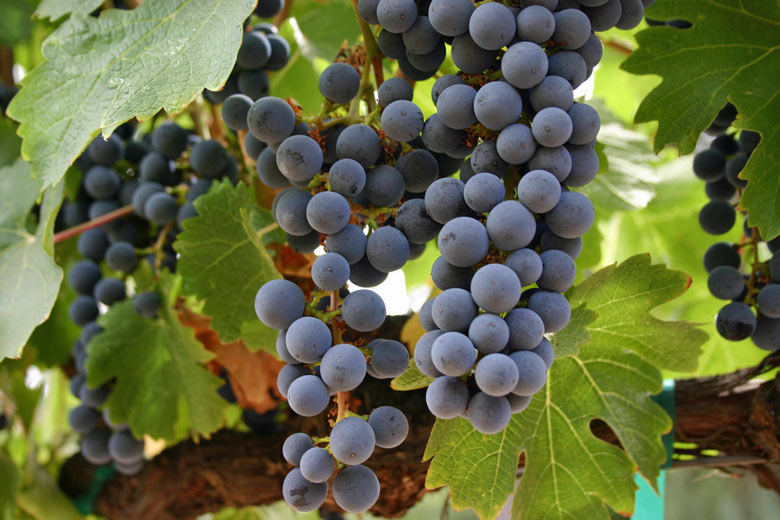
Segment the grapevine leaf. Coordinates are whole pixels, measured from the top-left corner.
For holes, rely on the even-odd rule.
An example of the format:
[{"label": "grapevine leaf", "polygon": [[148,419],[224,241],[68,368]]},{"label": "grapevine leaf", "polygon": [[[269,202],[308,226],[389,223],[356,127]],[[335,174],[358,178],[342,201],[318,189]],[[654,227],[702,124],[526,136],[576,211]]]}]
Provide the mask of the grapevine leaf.
[{"label": "grapevine leaf", "polygon": [[222,411],[227,403],[215,392],[223,381],[205,369],[202,365],[214,357],[195,338],[193,330],[181,324],[174,309],[169,305],[163,305],[156,320],[143,318],[135,312],[132,300],[113,305],[98,321],[104,331],[93,338],[88,345],[88,385],[95,387],[116,379],[107,403],[113,422],[127,422],[135,436],[147,435],[172,441],[183,438],[191,432],[208,436],[222,425]]},{"label": "grapevine leaf", "polygon": [[49,18],[52,22],[62,17],[73,12],[78,12],[88,14],[98,8],[104,2],[101,0],[42,0],[34,14],[35,17],[44,19]]},{"label": "grapevine leaf", "polygon": [[30,178],[30,164],[18,159],[13,165],[0,168],[0,246],[0,358],[18,356],[36,326],[47,319],[57,297],[63,274],[53,259],[53,223],[63,195],[63,182],[45,191],[39,214],[37,229],[28,223],[28,213],[34,205],[40,189],[40,182]]},{"label": "grapevine leaf", "polygon": [[709,126],[721,108],[730,100],[740,113],[735,124],[738,128],[759,132],[763,138],[742,172],[742,177],[750,181],[741,202],[744,209],[748,210],[750,224],[759,228],[762,236],[770,238],[780,233],[780,207],[776,204],[780,193],[780,174],[775,166],[780,162],[780,129],[776,123],[780,112],[780,93],[777,88],[780,78],[780,0],[747,0],[737,3],[726,0],[690,0],[682,2],[665,0],[655,3],[648,13],[655,19],[683,19],[694,23],[690,29],[681,30],[664,26],[652,27],[636,35],[640,47],[621,65],[624,70],[637,74],[654,74],[662,76],[663,81],[642,103],[636,115],[637,122],[659,120],[654,146],[657,152],[668,144],[676,144],[681,153],[690,153],[694,148],[700,133]]},{"label": "grapevine leaf", "polygon": [[[692,369],[706,335],[688,323],[659,321],[649,313],[653,308],[682,294],[690,283],[686,274],[651,265],[648,255],[638,255],[618,265],[601,269],[568,294],[575,309],[567,341],[572,355],[556,360],[550,371],[546,387],[535,396],[527,410],[514,416],[503,433],[485,436],[475,431],[466,420],[437,421],[425,452],[425,459],[433,457],[425,486],[450,485],[455,508],[472,507],[482,518],[495,518],[513,490],[519,454],[525,452],[526,467],[515,493],[513,513],[516,518],[609,518],[605,504],[627,515],[633,508],[634,472],[637,468],[650,481],[654,483],[666,454],[660,436],[671,428],[671,421],[661,408],[650,400],[649,395],[661,391],[662,380],[659,368]],[[591,433],[590,424],[600,418],[614,431],[625,450],[602,441]]]},{"label": "grapevine leaf", "polygon": [[391,382],[391,388],[397,391],[408,391],[427,387],[434,379],[422,373],[417,367],[413,359],[410,361],[408,369],[401,375],[395,378]]},{"label": "grapevine leaf", "polygon": [[555,357],[559,358],[577,355],[581,346],[585,345],[591,341],[587,328],[591,323],[597,319],[598,315],[594,312],[582,305],[572,310],[571,319],[566,328],[552,337],[552,343],[554,347]]},{"label": "grapevine leaf", "polygon": [[0,167],[7,166],[13,163],[20,156],[21,140],[16,134],[16,126],[12,120],[4,116],[0,115]]},{"label": "grapevine leaf", "polygon": [[184,232],[180,233],[174,247],[180,254],[178,269],[183,278],[183,292],[205,299],[204,313],[212,318],[212,326],[225,344],[242,338],[251,349],[267,347],[275,342],[276,332],[262,324],[257,318],[253,305],[256,292],[266,282],[280,277],[258,234],[259,230],[273,222],[270,212],[257,207],[247,185],[232,186],[228,181],[213,186],[209,193],[198,198],[195,203],[199,216],[184,221]]},{"label": "grapevine leaf", "polygon": [[44,186],[55,184],[99,129],[107,136],[120,124],[132,118],[147,119],[163,108],[170,113],[180,112],[205,87],[216,91],[223,84],[232,69],[242,36],[242,22],[250,13],[255,2],[248,0],[159,0],[144,3],[132,11],[108,10],[97,19],[75,11],[44,43],[41,51],[47,60],[22,79],[22,87],[8,108],[8,114],[21,123],[19,133],[23,138],[22,155],[32,162],[32,176],[43,179]]}]

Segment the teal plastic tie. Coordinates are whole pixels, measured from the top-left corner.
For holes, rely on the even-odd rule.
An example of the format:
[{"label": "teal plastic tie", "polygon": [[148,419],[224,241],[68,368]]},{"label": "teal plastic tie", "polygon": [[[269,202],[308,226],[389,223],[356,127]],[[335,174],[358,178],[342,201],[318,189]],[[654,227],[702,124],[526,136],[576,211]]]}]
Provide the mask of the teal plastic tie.
[{"label": "teal plastic tie", "polygon": [[98,467],[95,472],[94,477],[88,490],[82,495],[73,498],[72,501],[76,509],[83,515],[93,514],[95,501],[100,494],[107,481],[111,479],[116,473],[113,464],[109,464]]}]

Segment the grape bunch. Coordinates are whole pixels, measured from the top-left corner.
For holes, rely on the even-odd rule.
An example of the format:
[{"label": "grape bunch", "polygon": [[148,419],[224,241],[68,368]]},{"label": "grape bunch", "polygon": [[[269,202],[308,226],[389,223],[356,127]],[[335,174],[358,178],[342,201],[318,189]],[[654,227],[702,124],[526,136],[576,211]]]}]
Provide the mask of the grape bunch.
[{"label": "grape bunch", "polygon": [[72,353],[77,373],[71,380],[71,392],[83,402],[68,415],[72,428],[83,436],[81,443],[82,453],[89,462],[99,465],[113,461],[120,473],[135,474],[143,467],[143,440],[135,439],[125,425],[112,423],[104,404],[111,391],[111,383],[93,389],[86,384],[87,345],[102,330],[96,321],[99,315],[112,305],[132,297],[136,312],[144,318],[155,319],[161,304],[161,295],[154,291],[131,293],[126,280],[140,267],[143,256],[155,273],[163,269],[175,271],[176,255],[172,246],[182,221],[197,214],[192,203],[199,196],[207,192],[214,179],[223,176],[237,180],[237,164],[219,142],[199,139],[173,122],[160,124],[148,137],[133,139],[134,124],[123,125],[107,141],[100,137],[93,140],[75,164],[84,172],[78,195],[64,205],[59,216],[59,226],[73,227],[119,210],[121,218],[111,219],[101,226],[90,226],[78,236],[77,249],[82,258],[69,270],[68,283],[78,293],[69,310],[71,320],[83,329],[81,335],[74,345]]},{"label": "grape bunch", "polygon": [[713,235],[721,235],[731,230],[736,224],[738,214],[743,213],[744,238],[740,243],[716,242],[706,251],[703,260],[708,276],[707,284],[711,294],[716,298],[729,301],[718,313],[715,320],[716,328],[721,336],[732,341],[740,341],[750,337],[755,345],[762,349],[772,351],[780,349],[780,236],[766,242],[771,258],[763,259],[759,244],[763,241],[757,229],[748,226],[746,211],[737,209],[747,182],[739,176],[760,141],[760,134],[742,129],[739,133],[728,131],[737,114],[736,108],[729,104],[723,108],[706,132],[715,136],[708,148],[696,154],[693,163],[694,175],[705,183],[705,190],[710,201],[699,212],[699,222],[702,229]]}]

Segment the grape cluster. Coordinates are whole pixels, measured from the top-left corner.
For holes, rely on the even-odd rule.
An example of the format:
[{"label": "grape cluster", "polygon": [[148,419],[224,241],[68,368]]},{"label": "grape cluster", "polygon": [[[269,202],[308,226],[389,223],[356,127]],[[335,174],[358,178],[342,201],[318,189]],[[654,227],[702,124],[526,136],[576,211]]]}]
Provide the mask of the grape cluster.
[{"label": "grape cluster", "polygon": [[739,212],[743,214],[744,240],[740,243],[716,242],[704,254],[704,266],[708,274],[707,284],[711,294],[718,299],[730,301],[718,312],[715,322],[719,334],[728,340],[741,341],[750,337],[755,345],[763,349],[773,351],[780,348],[780,236],[766,242],[772,256],[768,260],[760,261],[759,244],[763,241],[757,229],[748,227],[746,211],[737,209],[747,182],[739,176],[760,141],[760,134],[745,130],[738,133],[728,131],[737,114],[735,107],[729,104],[723,108],[707,131],[711,135],[715,136],[708,148],[696,154],[693,163],[694,174],[706,183],[705,190],[710,201],[700,211],[698,220],[703,230],[714,235],[724,234],[735,226]]},{"label": "grape cluster", "polygon": [[132,297],[136,312],[144,318],[155,319],[161,304],[161,296],[153,290],[131,294],[125,279],[139,268],[139,260],[146,252],[146,260],[156,273],[161,269],[176,270],[176,257],[172,245],[182,221],[197,214],[192,203],[199,196],[207,192],[214,178],[221,176],[237,179],[237,165],[218,141],[201,140],[171,121],[159,126],[146,139],[133,139],[134,124],[123,125],[106,141],[101,136],[91,142],[76,164],[84,173],[79,191],[74,200],[64,205],[59,216],[60,225],[71,227],[125,207],[133,210],[133,214],[84,231],[78,236],[77,249],[83,258],[69,270],[68,282],[78,295],[69,308],[70,319],[83,329],[72,350],[77,373],[71,380],[71,392],[83,402],[71,412],[69,417],[72,428],[82,435],[82,454],[90,463],[103,464],[113,461],[120,472],[131,474],[139,472],[143,464],[143,440],[134,439],[125,425],[112,423],[106,410],[100,411],[111,392],[111,383],[92,389],[86,383],[87,344],[102,330],[96,322],[98,315],[112,305]]},{"label": "grape cluster", "polygon": [[413,79],[426,77],[418,65],[421,40],[435,43],[438,49],[450,43],[452,59],[462,73],[439,77],[431,90],[437,113],[424,122],[421,140],[429,149],[455,157],[471,157],[460,170],[460,179],[438,178],[427,189],[420,209],[441,227],[438,233],[439,258],[432,267],[433,282],[444,292],[425,303],[419,316],[427,333],[416,343],[414,359],[421,372],[435,379],[426,392],[429,409],[437,418],[467,417],[478,431],[493,434],[506,428],[512,414],[526,409],[533,394],[543,387],[555,352],[545,334],[561,331],[569,321],[571,310],[563,293],[572,286],[576,272],[574,262],[582,248],[581,237],[594,222],[593,206],[585,195],[569,189],[583,187],[595,177],[599,165],[594,146],[600,123],[598,112],[587,104],[574,102],[573,89],[585,81],[602,56],[602,46],[591,30],[634,27],[644,12],[640,1],[638,14],[629,8],[631,2],[615,2],[618,16],[612,21],[604,21],[606,2],[581,8],[578,2],[529,2],[520,9],[493,2],[474,7],[470,1],[432,0],[425,16],[412,1],[360,1],[366,22],[381,24],[380,49],[398,59],[405,75],[411,63]]}]

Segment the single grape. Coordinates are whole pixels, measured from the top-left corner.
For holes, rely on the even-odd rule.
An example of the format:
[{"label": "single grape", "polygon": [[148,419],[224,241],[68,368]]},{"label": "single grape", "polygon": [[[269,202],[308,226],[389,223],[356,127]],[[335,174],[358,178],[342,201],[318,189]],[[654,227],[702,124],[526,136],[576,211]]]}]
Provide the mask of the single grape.
[{"label": "single grape", "polygon": [[441,121],[447,126],[453,129],[466,129],[477,121],[474,111],[474,101],[478,92],[470,86],[463,84],[455,84],[444,90],[439,96],[437,104],[438,115]]},{"label": "single grape", "polygon": [[603,46],[599,38],[595,34],[591,34],[585,44],[575,51],[584,59],[587,70],[591,70],[600,63],[603,55]]},{"label": "single grape", "polygon": [[484,357],[477,363],[474,374],[476,382],[481,391],[491,396],[499,397],[507,395],[515,389],[519,379],[519,373],[517,365],[509,356],[498,353],[490,353]]},{"label": "single grape", "polygon": [[124,151],[122,140],[118,135],[115,134],[106,139],[100,136],[94,138],[87,148],[86,152],[94,163],[99,165],[110,166],[114,165],[122,156]]},{"label": "single grape", "polygon": [[597,111],[589,105],[582,103],[574,103],[567,111],[572,123],[572,132],[568,142],[577,145],[585,145],[595,140],[601,125],[600,117]]},{"label": "single grape", "polygon": [[290,408],[299,415],[306,417],[311,417],[319,414],[326,409],[330,400],[329,390],[319,377],[312,375],[304,375],[294,380],[290,385],[287,392],[287,397]]},{"label": "single grape", "polygon": [[469,24],[470,18],[475,9],[473,3],[469,0],[431,0],[428,12],[432,26],[436,29],[436,31],[444,36],[454,37],[466,33],[469,29]]},{"label": "single grape", "polygon": [[257,31],[244,32],[242,43],[239,49],[236,62],[241,67],[245,69],[255,69],[262,68],[270,59],[272,51],[270,42],[264,33]]},{"label": "single grape", "polygon": [[[276,16],[281,11],[285,4],[285,0],[261,0],[257,5],[255,9],[255,14],[262,18],[270,18]],[[259,28],[264,31],[269,31],[272,33],[276,33],[275,29],[271,29],[272,27],[265,29],[264,24],[260,24],[252,30]]]},{"label": "single grape", "polygon": [[536,151],[537,146],[529,127],[522,124],[513,124],[504,128],[500,133],[496,141],[496,151],[500,158],[510,164],[518,165],[529,161]]},{"label": "single grape", "polygon": [[458,331],[463,332],[467,331],[471,322],[478,315],[478,309],[469,291],[459,288],[451,288],[445,290],[435,298],[431,312],[433,321],[439,329],[446,331]]},{"label": "single grape", "polygon": [[382,340],[373,344],[371,351],[370,365],[376,374],[383,378],[392,378],[397,377],[404,373],[408,367],[410,358],[409,353],[405,346],[400,342],[393,340]]},{"label": "single grape", "polygon": [[751,336],[751,339],[755,345],[764,350],[771,351],[776,351],[780,346],[780,319],[774,319],[764,316],[759,316],[757,320],[755,329]]},{"label": "single grape", "polygon": [[571,309],[569,303],[564,296],[558,293],[549,291],[537,291],[528,299],[528,309],[534,312],[540,316],[544,324],[546,332],[558,332],[564,328],[569,322],[571,315]]},{"label": "single grape", "polygon": [[452,74],[446,74],[439,77],[435,82],[433,86],[431,91],[432,101],[436,104],[441,93],[444,90],[450,86],[456,84],[466,84],[458,75]]},{"label": "single grape", "polygon": [[551,39],[555,28],[555,18],[548,8],[540,5],[530,5],[520,11],[516,18],[517,30],[517,36],[519,40],[532,42],[537,44],[541,44]]},{"label": "single grape", "polygon": [[541,317],[534,311],[524,308],[521,308],[513,310],[506,315],[504,319],[509,329],[509,345],[512,350],[529,350],[538,346],[542,339],[545,331],[544,323]]},{"label": "single grape", "polygon": [[401,231],[391,226],[383,226],[374,231],[367,239],[366,252],[366,256],[373,267],[379,271],[388,273],[401,268],[407,262],[409,255],[409,243]]},{"label": "single grape", "polygon": [[188,143],[188,132],[175,123],[171,122],[165,122],[156,128],[152,133],[152,143],[156,151],[170,159],[176,159],[186,150]]},{"label": "single grape", "polygon": [[325,483],[332,476],[334,469],[334,462],[333,458],[327,450],[318,447],[314,447],[307,450],[300,459],[300,470],[303,477],[310,482],[317,483]]},{"label": "single grape", "polygon": [[290,325],[286,332],[285,341],[288,351],[292,357],[303,363],[315,363],[320,361],[325,353],[330,347],[332,343],[331,334],[330,330],[326,324],[316,318],[308,316],[304,316],[297,319]]},{"label": "single grape", "polygon": [[504,200],[505,194],[505,189],[502,181],[496,176],[490,173],[478,173],[469,179],[464,188],[463,193],[464,199],[467,205],[473,210],[480,213],[485,213],[490,211],[491,209]]},{"label": "single grape", "polygon": [[515,307],[520,298],[521,290],[521,284],[516,274],[507,266],[500,264],[488,264],[477,270],[471,281],[471,294],[477,304],[482,309],[497,314],[507,312]]},{"label": "single grape", "polygon": [[351,293],[345,298],[342,304],[342,317],[347,325],[356,331],[365,332],[369,332],[375,330],[381,326],[386,317],[386,310],[385,305],[380,296],[370,290],[359,290]]},{"label": "single grape", "polygon": [[[490,129],[499,131],[516,122],[522,114],[523,105],[521,96],[513,86],[503,81],[494,81],[481,86],[474,99],[474,113],[481,124]],[[479,8],[494,5],[507,9],[503,5],[495,3],[484,4]]]},{"label": "single grape", "polygon": [[106,305],[110,306],[116,302],[126,299],[126,292],[124,283],[120,280],[116,278],[103,278],[97,282],[94,288],[94,296],[96,300]]},{"label": "single grape", "polygon": [[366,361],[361,351],[351,345],[345,344],[340,344],[334,346],[327,350],[322,358],[320,369],[320,374],[324,382],[331,390],[340,391],[350,391],[358,387],[364,378],[366,371]]},{"label": "single grape", "polygon": [[561,293],[565,292],[573,285],[576,274],[576,268],[573,260],[569,255],[562,251],[558,250],[549,250],[543,252],[539,255],[543,266],[542,272],[537,282],[540,288]]},{"label": "single grape", "polygon": [[722,266],[730,266],[737,269],[741,266],[741,258],[739,252],[730,243],[724,242],[719,242],[710,246],[705,253],[703,260],[705,269],[708,273],[717,267]]},{"label": "single grape", "polygon": [[[402,35],[407,52],[419,55],[430,53],[440,44],[441,38],[440,34],[433,28],[427,16],[417,16],[413,25],[406,31]],[[411,102],[411,90],[408,98]],[[381,103],[385,106],[388,105]]]},{"label": "single grape", "polygon": [[367,239],[363,232],[359,227],[352,224],[347,224],[341,232],[334,234],[328,235],[325,246],[326,250],[340,255],[345,258],[350,265],[357,263],[364,257]]},{"label": "single grape", "polygon": [[330,65],[323,71],[319,78],[319,88],[320,92],[324,97],[337,104],[346,103],[355,97],[358,93],[360,82],[360,78],[356,69],[347,63],[342,62],[338,62]]},{"label": "single grape", "polygon": [[501,3],[490,2],[481,5],[473,12],[469,20],[469,33],[473,40],[481,47],[488,50],[497,50],[509,44],[515,36],[516,28],[516,21],[512,11]]},{"label": "single grape", "polygon": [[468,418],[474,428],[481,433],[486,434],[494,434],[500,432],[507,426],[511,417],[511,409],[508,400],[504,397],[497,397],[491,396],[483,392],[478,392],[469,400],[468,411]]},{"label": "single grape", "polygon": [[356,285],[362,287],[374,287],[379,285],[387,279],[388,274],[377,270],[373,267],[365,256],[361,260],[350,266],[350,281]]},{"label": "single grape", "polygon": [[135,250],[131,244],[119,241],[110,245],[106,252],[105,259],[108,266],[112,269],[129,273],[133,271],[137,262]]},{"label": "single grape", "polygon": [[377,44],[380,50],[386,57],[397,60],[405,59],[406,50],[402,35],[391,32],[385,29],[382,29],[377,38]]},{"label": "single grape", "polygon": [[727,178],[721,178],[715,181],[706,182],[705,187],[705,193],[709,199],[714,200],[730,201],[737,192],[735,187],[729,182]]},{"label": "single grape", "polygon": [[568,144],[564,146],[569,152],[572,163],[572,167],[570,173],[566,178],[564,182],[568,187],[581,187],[586,185],[592,181],[597,175],[599,168],[599,161],[598,156],[594,148],[589,145],[576,145]]},{"label": "single grape", "polygon": [[290,56],[290,46],[286,39],[276,34],[268,34],[268,38],[272,51],[269,61],[265,65],[265,70],[280,70],[288,63]]},{"label": "single grape", "polygon": [[328,492],[328,486],[327,482],[317,483],[310,482],[304,478],[299,468],[295,468],[286,476],[283,482],[283,497],[286,503],[296,510],[302,512],[309,512],[319,508],[324,502]]},{"label": "single grape", "polygon": [[[388,79],[381,84],[378,90],[378,98],[379,102],[382,106],[386,107],[395,101],[402,100],[411,101],[413,96],[413,90],[408,81],[403,78],[398,77],[394,77]],[[428,18],[422,16],[418,18],[418,21]]]},{"label": "single grape", "polygon": [[549,212],[556,206],[561,196],[561,189],[560,184],[556,177],[550,172],[543,170],[532,170],[523,176],[518,184],[517,191],[518,200],[533,212],[540,214]]},{"label": "single grape", "polygon": [[102,274],[98,265],[89,260],[83,260],[74,265],[69,274],[68,281],[71,286],[77,293],[88,295],[92,294],[95,286],[102,277]]},{"label": "single grape", "polygon": [[520,413],[526,409],[530,404],[532,396],[520,396],[513,394],[509,394],[506,398],[509,403],[512,414]]},{"label": "single grape", "polygon": [[100,429],[94,429],[83,437],[81,441],[81,454],[89,463],[97,466],[106,464],[111,461],[111,456],[108,450],[109,431]]},{"label": "single grape", "polygon": [[577,192],[563,192],[556,207],[545,215],[545,221],[550,230],[557,235],[564,238],[576,238],[582,236],[589,230],[593,223],[595,215],[592,204],[586,196]]},{"label": "single grape", "polygon": [[501,63],[501,69],[505,79],[514,86],[521,89],[526,89],[534,87],[544,79],[548,71],[548,58],[544,51],[539,45],[529,42],[518,42],[509,47],[509,48],[502,58]]},{"label": "single grape", "polygon": [[263,70],[259,69],[253,70],[244,70],[239,73],[238,80],[238,88],[240,93],[245,95],[254,101],[268,95],[270,90],[270,81],[267,73]]},{"label": "single grape", "polygon": [[557,249],[564,251],[575,260],[580,254],[583,248],[582,238],[578,237],[573,239],[563,238],[549,231],[545,231],[541,236],[540,243],[542,251]]},{"label": "single grape", "polygon": [[490,238],[495,246],[505,251],[513,251],[527,246],[533,239],[536,229],[536,222],[532,214],[519,202],[512,200],[507,200],[495,206],[488,216],[485,227]]},{"label": "single grape", "polygon": [[335,478],[333,484],[333,497],[339,507],[351,513],[361,513],[366,511],[376,503],[380,493],[380,487],[379,480],[371,469],[361,465],[355,465],[342,469]]},{"label": "single grape", "polygon": [[548,148],[544,147],[538,147],[528,163],[529,169],[534,170],[543,170],[548,171],[554,175],[560,182],[565,182],[572,170],[572,159],[570,153],[567,148],[563,147]]},{"label": "single grape", "polygon": [[434,299],[432,298],[427,300],[421,307],[418,313],[419,320],[421,325],[426,332],[433,330],[437,328],[433,320],[432,315],[432,310]]},{"label": "single grape", "polygon": [[108,442],[108,450],[113,460],[122,464],[132,465],[143,459],[144,441],[137,439],[127,430],[113,432],[110,436]]},{"label": "single grape", "polygon": [[471,340],[480,353],[487,354],[499,352],[507,346],[510,333],[509,328],[505,321],[499,316],[487,313],[480,315],[472,321],[469,327],[468,335]]},{"label": "single grape", "polygon": [[518,370],[518,383],[512,391],[513,394],[527,396],[532,395],[540,390],[544,385],[547,379],[547,368],[543,359],[534,352],[521,350],[508,355],[515,364]]},{"label": "single grape", "polygon": [[435,417],[443,419],[452,419],[461,415],[467,408],[469,401],[469,391],[465,383],[457,377],[439,376],[428,387],[426,391],[426,402],[429,410]]},{"label": "single grape", "polygon": [[733,341],[741,341],[752,335],[756,329],[757,325],[756,317],[751,308],[743,303],[733,302],[724,306],[718,313],[715,319],[716,327],[720,335],[726,339]]},{"label": "single grape", "polygon": [[374,432],[377,446],[388,449],[397,447],[404,441],[408,434],[409,428],[409,424],[405,415],[397,408],[390,406],[382,406],[373,410],[369,417],[368,422]]},{"label": "single grape", "polygon": [[395,167],[401,174],[404,179],[405,190],[414,193],[424,193],[433,182],[437,180],[439,173],[438,164],[432,154],[426,150],[418,149],[405,154],[400,157],[396,163]]},{"label": "single grape", "polygon": [[504,177],[508,170],[509,166],[498,154],[496,141],[490,140],[481,143],[474,149],[470,159],[471,168],[476,172],[488,172],[493,174],[500,178]]},{"label": "single grape", "polygon": [[465,186],[463,182],[457,179],[447,178],[441,178],[431,184],[425,194],[425,206],[428,213],[433,220],[441,224],[445,224],[455,218],[470,214],[469,208],[464,199],[464,194]]},{"label": "single grape", "polygon": [[454,38],[451,47],[451,57],[453,62],[460,70],[469,74],[479,74],[494,65],[497,55],[497,51],[485,49],[479,46],[473,39],[469,33],[465,33]]},{"label": "single grape", "polygon": [[377,7],[380,0],[358,0],[358,12],[363,19],[368,23],[372,25],[378,25],[379,21],[377,15]]},{"label": "single grape", "polygon": [[296,182],[309,182],[319,171],[323,162],[323,154],[319,144],[313,139],[306,135],[292,135],[284,140],[276,151],[276,162],[281,173],[291,181]]},{"label": "single grape", "polygon": [[534,250],[525,248],[514,251],[508,255],[504,261],[504,264],[515,272],[522,286],[526,286],[534,283],[538,280],[542,273],[543,265],[540,257]]},{"label": "single grape", "polygon": [[198,174],[204,177],[216,177],[227,167],[230,157],[220,142],[213,140],[204,140],[197,143],[192,149],[190,156],[190,161],[193,168]]},{"label": "single grape", "polygon": [[337,140],[336,147],[338,158],[342,159],[347,158],[352,159],[361,164],[364,168],[368,168],[376,162],[380,155],[382,150],[380,141],[378,136],[374,130],[367,126],[362,124],[357,124],[349,126],[340,133]]},{"label": "single grape", "polygon": [[147,200],[144,206],[144,212],[147,218],[154,223],[163,226],[172,222],[176,219],[178,212],[178,206],[175,199],[167,193],[163,192],[159,192],[151,195]]},{"label": "single grape", "polygon": [[160,184],[156,182],[143,182],[134,193],[132,199],[132,203],[135,213],[143,217],[146,217],[144,209],[146,202],[151,195],[164,191],[164,187]]},{"label": "single grape", "polygon": [[414,353],[414,358],[415,364],[420,371],[427,376],[432,377],[437,377],[442,375],[434,365],[431,356],[431,351],[434,340],[445,332],[436,329],[428,332],[421,337],[416,343]]},{"label": "single grape", "polygon": [[581,11],[577,9],[564,9],[554,14],[555,22],[555,29],[553,33],[552,38],[559,47],[569,50],[574,50],[583,46],[587,41],[591,33],[591,23],[587,16]]},{"label": "single grape", "polygon": [[266,282],[258,291],[255,298],[255,310],[258,317],[265,325],[278,330],[287,329],[291,324],[302,316],[305,306],[304,292],[295,284],[287,280],[279,279]]},{"label": "single grape", "polygon": [[441,372],[446,375],[456,377],[462,376],[470,371],[476,360],[476,351],[474,346],[467,336],[458,332],[447,332],[436,338],[432,346],[431,355],[434,366]]},{"label": "single grape", "polygon": [[94,166],[87,171],[83,181],[83,185],[86,192],[95,199],[108,200],[112,199],[118,194],[121,184],[121,180],[113,169],[103,166]]},{"label": "single grape", "polygon": [[446,126],[440,117],[438,113],[432,115],[426,120],[422,132],[422,138],[423,142],[428,149],[437,153],[446,153],[454,151],[466,137],[465,132]]},{"label": "single grape", "polygon": [[312,228],[307,219],[307,208],[312,196],[308,191],[297,189],[290,189],[281,193],[275,208],[272,208],[272,212],[276,221],[283,230],[289,234],[297,236],[302,236],[307,235],[312,232]]},{"label": "single grape", "polygon": [[537,347],[536,347],[530,351],[540,356],[544,362],[548,370],[549,370],[553,363],[555,358],[554,350],[552,344],[545,337]]},{"label": "single grape", "polygon": [[743,277],[739,270],[731,266],[725,265],[721,265],[709,272],[707,284],[711,294],[717,298],[727,300],[735,299],[745,290],[745,285]]},{"label": "single grape", "polygon": [[399,202],[403,196],[405,188],[403,177],[397,169],[388,165],[379,165],[368,172],[364,193],[370,203],[376,206],[393,206]]},{"label": "single grape", "polygon": [[556,107],[548,107],[537,112],[533,119],[531,128],[535,139],[541,145],[547,147],[555,147],[560,146],[567,142],[571,136],[573,127],[572,120],[566,112]]},{"label": "single grape", "polygon": [[410,29],[415,23],[417,16],[417,6],[413,0],[380,0],[377,6],[377,18],[381,26],[386,30],[395,33],[402,33]]},{"label": "single grape", "polygon": [[332,291],[337,290],[345,285],[349,277],[350,271],[349,265],[345,259],[336,253],[328,253],[318,257],[312,265],[311,271],[312,281],[321,289],[327,291]]},{"label": "single grape", "polygon": [[576,52],[568,51],[559,51],[549,57],[548,64],[547,74],[551,76],[560,76],[567,80],[575,89],[584,82],[587,76],[587,68],[584,60],[581,55]]},{"label": "single grape", "polygon": [[593,31],[605,31],[613,27],[619,22],[622,15],[622,4],[621,0],[609,0],[609,1],[591,6],[586,6],[583,3],[583,11],[589,19]]},{"label": "single grape", "polygon": [[334,457],[344,464],[351,465],[361,464],[371,456],[375,447],[375,434],[368,422],[359,417],[351,416],[338,421],[333,428],[330,435],[330,447]]},{"label": "single grape", "polygon": [[780,285],[776,284],[770,284],[761,289],[757,297],[757,302],[758,308],[762,315],[768,318],[780,318]]},{"label": "single grape", "polygon": [[[488,232],[480,222],[470,217],[456,217],[445,224],[439,234],[438,245],[442,256],[448,263],[457,267],[471,267],[484,258],[488,251],[489,245]],[[501,205],[500,204],[491,212],[491,216]]]},{"label": "single grape", "polygon": [[381,117],[381,121],[382,127],[387,136],[399,142],[408,142],[418,136],[423,129],[424,123],[424,119],[421,111],[412,101],[398,100],[385,107]]},{"label": "single grape", "polygon": [[717,200],[708,202],[702,209],[699,214],[699,221],[700,225],[705,232],[715,235],[723,234],[730,230],[734,225],[736,220],[736,211],[728,202]]},{"label": "single grape", "polygon": [[285,100],[275,97],[264,97],[253,103],[246,114],[246,122],[248,130],[259,140],[266,143],[280,143],[291,134],[295,126],[295,114],[291,106]]},{"label": "single grape", "polygon": [[724,176],[726,172],[726,158],[723,153],[715,149],[708,149],[697,153],[694,157],[693,166],[693,170],[697,177],[706,181],[714,181]]},{"label": "single grape", "polygon": [[97,410],[82,404],[72,409],[68,415],[68,423],[73,430],[82,435],[86,435],[95,429],[100,419],[101,415]]}]

